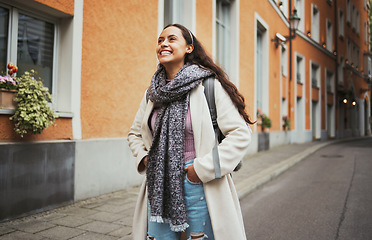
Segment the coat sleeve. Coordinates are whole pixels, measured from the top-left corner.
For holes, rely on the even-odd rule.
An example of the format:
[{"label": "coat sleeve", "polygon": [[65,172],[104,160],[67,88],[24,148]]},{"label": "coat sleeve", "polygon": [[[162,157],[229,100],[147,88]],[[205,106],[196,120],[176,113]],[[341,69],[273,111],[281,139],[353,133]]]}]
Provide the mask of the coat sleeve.
[{"label": "coat sleeve", "polygon": [[[243,118],[242,118],[227,92],[224,90],[219,81],[215,80],[215,96],[217,115],[217,119],[218,125],[225,137],[222,142],[218,145],[218,149],[221,171],[221,175],[223,176],[231,173],[246,154],[248,146],[251,140],[251,132],[249,127]],[[203,182],[207,182],[215,179],[214,164],[213,166],[212,148],[205,156],[195,159],[194,166],[196,173]]]},{"label": "coat sleeve", "polygon": [[146,98],[146,92],[145,95],[142,100],[140,104],[139,110],[137,112],[133,123],[131,127],[129,132],[128,137],[129,146],[131,150],[133,155],[136,159],[136,162],[137,170],[140,174],[144,174],[145,172],[145,167],[142,161],[144,157],[148,155],[148,151],[143,141],[142,132],[142,124],[147,103]]}]

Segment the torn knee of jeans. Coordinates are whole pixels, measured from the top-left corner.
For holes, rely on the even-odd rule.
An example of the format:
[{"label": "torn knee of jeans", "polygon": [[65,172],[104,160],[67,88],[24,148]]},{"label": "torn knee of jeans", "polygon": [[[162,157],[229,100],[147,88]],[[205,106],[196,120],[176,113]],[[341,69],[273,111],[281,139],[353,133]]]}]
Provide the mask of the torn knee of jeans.
[{"label": "torn knee of jeans", "polygon": [[192,240],[202,240],[208,238],[207,235],[204,234],[204,232],[192,232],[191,231],[189,240],[191,239]]},{"label": "torn knee of jeans", "polygon": [[147,240],[156,240],[156,239],[148,234],[147,235]]}]

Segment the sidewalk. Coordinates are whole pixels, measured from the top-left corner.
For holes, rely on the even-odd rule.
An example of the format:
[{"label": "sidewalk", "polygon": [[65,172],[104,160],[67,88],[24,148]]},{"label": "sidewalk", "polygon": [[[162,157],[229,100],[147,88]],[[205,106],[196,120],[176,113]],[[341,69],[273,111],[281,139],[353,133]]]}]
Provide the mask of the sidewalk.
[{"label": "sidewalk", "polygon": [[[109,240],[113,239],[127,240],[131,239],[132,216],[133,216],[136,199],[139,187],[104,195],[75,203],[71,205],[26,217],[7,222],[0,223],[0,240],[12,240],[25,239],[29,240],[50,239],[96,240]],[[277,176],[295,164],[319,149],[327,145],[338,142],[336,139],[332,141],[316,142],[310,142],[302,144],[293,144],[277,147],[270,150],[249,155],[243,162],[243,167],[237,172],[232,175],[240,198],[245,196],[268,181]]]}]

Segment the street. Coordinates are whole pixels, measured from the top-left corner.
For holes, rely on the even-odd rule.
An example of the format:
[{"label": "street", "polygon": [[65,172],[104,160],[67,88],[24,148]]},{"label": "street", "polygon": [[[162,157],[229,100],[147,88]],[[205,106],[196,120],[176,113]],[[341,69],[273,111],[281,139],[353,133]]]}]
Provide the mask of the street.
[{"label": "street", "polygon": [[311,155],[282,175],[262,187],[241,200],[241,205],[244,217],[247,238],[256,240],[281,239],[290,240],[303,239],[329,240],[327,239],[343,240],[372,239],[372,138],[366,138],[362,140],[344,142],[327,146]]}]

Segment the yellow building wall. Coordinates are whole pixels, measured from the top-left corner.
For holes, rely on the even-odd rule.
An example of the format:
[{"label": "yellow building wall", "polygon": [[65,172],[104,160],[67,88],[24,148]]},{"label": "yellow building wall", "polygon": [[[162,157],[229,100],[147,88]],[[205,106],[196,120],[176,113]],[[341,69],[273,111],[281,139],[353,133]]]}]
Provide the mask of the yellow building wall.
[{"label": "yellow building wall", "polygon": [[196,36],[198,39],[202,44],[209,55],[212,56],[213,48],[212,50],[213,44],[213,10],[212,12],[213,6],[213,0],[205,0],[201,1],[196,1]]},{"label": "yellow building wall", "polygon": [[157,1],[140,0],[136,1],[127,1],[117,0],[108,2],[104,0],[84,1],[83,39],[82,46],[81,97],[81,113],[82,135],[83,139],[94,138],[105,138],[126,137],[145,91],[149,85],[157,64],[155,51],[157,35],[158,19],[158,5]]}]

